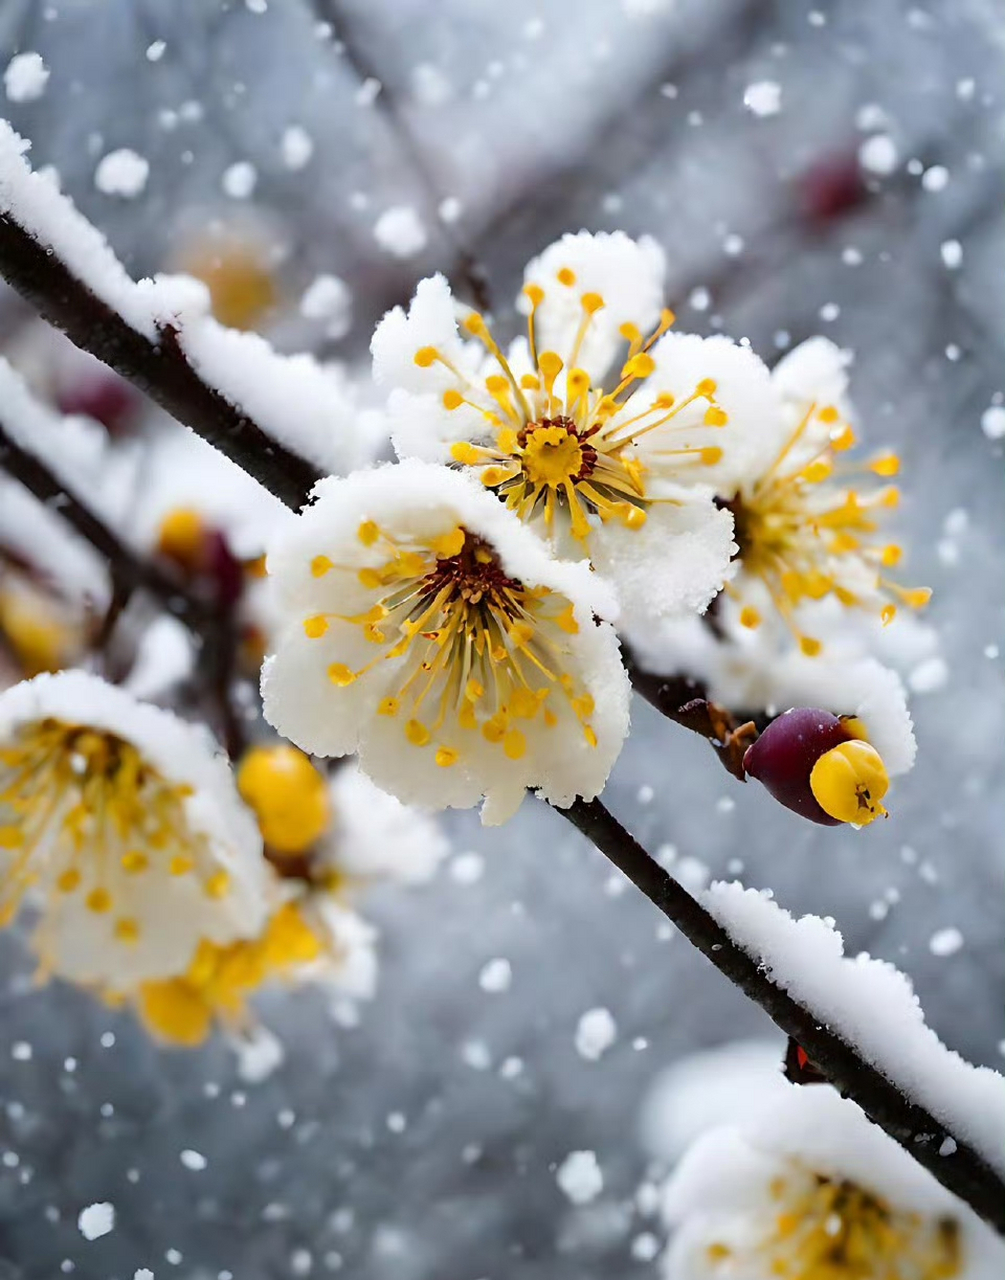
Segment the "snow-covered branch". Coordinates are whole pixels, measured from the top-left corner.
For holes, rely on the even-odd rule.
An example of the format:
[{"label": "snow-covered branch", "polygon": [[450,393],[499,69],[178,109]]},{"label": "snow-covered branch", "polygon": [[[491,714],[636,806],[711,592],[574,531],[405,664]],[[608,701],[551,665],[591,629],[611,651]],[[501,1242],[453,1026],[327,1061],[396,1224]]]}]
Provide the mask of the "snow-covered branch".
[{"label": "snow-covered branch", "polygon": [[577,802],[563,813],[639,888],[712,963],[800,1044],[818,1069],[945,1186],[1005,1235],[1005,1187],[1001,1167],[1003,1102],[1000,1076],[969,1065],[940,1043],[924,1021],[907,979],[887,964],[842,959],[840,936],[816,919],[797,922],[758,893],[721,885],[699,902],[664,869],[599,802]]}]

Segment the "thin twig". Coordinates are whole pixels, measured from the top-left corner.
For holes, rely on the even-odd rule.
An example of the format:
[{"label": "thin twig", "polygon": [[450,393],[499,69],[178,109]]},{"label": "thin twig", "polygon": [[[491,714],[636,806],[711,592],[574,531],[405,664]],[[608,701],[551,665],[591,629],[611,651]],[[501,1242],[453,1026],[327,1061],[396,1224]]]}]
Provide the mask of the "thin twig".
[{"label": "thin twig", "polygon": [[[1005,1234],[1005,1187],[995,1171],[959,1136],[951,1133],[923,1107],[909,1099],[893,1082],[859,1056],[858,1051],[767,977],[757,961],[735,943],[717,921],[632,836],[599,801],[578,801],[560,812],[619,868],[720,972],[764,1010],[781,1029],[800,1043],[815,1065],[842,1094],[853,1099],[867,1115],[954,1194],[966,1202],[1000,1233]],[[950,1154],[943,1144],[948,1135],[957,1144]]]}]

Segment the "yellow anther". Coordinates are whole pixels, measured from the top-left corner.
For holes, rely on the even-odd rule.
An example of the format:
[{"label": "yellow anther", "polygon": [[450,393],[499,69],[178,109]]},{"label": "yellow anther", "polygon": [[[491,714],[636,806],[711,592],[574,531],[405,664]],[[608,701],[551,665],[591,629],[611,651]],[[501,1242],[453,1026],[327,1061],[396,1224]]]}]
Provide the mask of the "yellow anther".
[{"label": "yellow anther", "polygon": [[897,611],[896,606],[891,603],[887,603],[883,608],[881,612],[881,621],[883,626],[888,626],[895,619]]},{"label": "yellow anther", "polygon": [[519,441],[517,432],[509,426],[500,430],[498,434],[497,441],[498,447],[500,451],[507,454],[511,454],[516,452],[519,446]]},{"label": "yellow anther", "polygon": [[540,390],[540,380],[535,374],[529,373],[524,373],[520,379],[520,387],[525,390],[536,391]]},{"label": "yellow anther", "polygon": [[62,893],[69,893],[74,891],[79,885],[81,881],[81,873],[75,868],[71,867],[61,873],[56,881],[57,887]]},{"label": "yellow anther", "polygon": [[503,740],[506,732],[506,721],[497,715],[484,723],[482,727],[482,733],[485,739],[491,743],[496,744]]},{"label": "yellow anther", "polygon": [[723,454],[722,448],[716,447],[707,447],[700,450],[700,460],[703,465],[714,465],[721,461]]},{"label": "yellow anther", "polygon": [[585,693],[572,700],[572,706],[575,713],[579,719],[584,720],[589,718],[593,713],[595,709],[595,701],[590,693]]},{"label": "yellow anther", "polygon": [[135,919],[123,917],[116,921],[113,932],[115,937],[120,941],[129,944],[137,942],[140,936],[140,925]]},{"label": "yellow anther", "polygon": [[854,738],[827,751],[816,761],[810,776],[810,786],[816,800],[828,815],[844,822],[866,825],[887,812],[880,802],[889,789],[889,778],[882,758],[871,744]]},{"label": "yellow anther", "polygon": [[573,401],[590,389],[590,377],[587,371],[581,368],[574,368],[568,372],[568,386],[570,397]]},{"label": "yellow anther", "polygon": [[431,737],[430,732],[426,726],[416,719],[411,719],[406,723],[405,730],[405,736],[411,744],[418,747],[422,747],[428,744]]},{"label": "yellow anther", "polygon": [[502,483],[509,477],[510,472],[504,468],[496,466],[483,468],[480,476],[481,482],[487,487],[493,487]]},{"label": "yellow anther", "polygon": [[361,522],[357,530],[357,538],[362,545],[369,547],[375,544],[378,540],[380,536],[380,529],[376,522],[372,520],[366,520]]},{"label": "yellow anther", "polygon": [[621,379],[643,379],[650,376],[654,371],[656,367],[654,359],[647,353],[641,352],[627,360],[621,371]]},{"label": "yellow anther", "polygon": [[716,405],[712,405],[706,411],[704,418],[704,425],[712,427],[720,427],[726,425],[728,421],[728,414],[720,407]]},{"label": "yellow anther", "polygon": [[630,343],[636,344],[640,344],[643,340],[641,332],[635,324],[631,322],[625,322],[619,328],[619,332],[620,336]]},{"label": "yellow anther", "polygon": [[598,744],[598,739],[595,731],[591,725],[587,724],[583,726],[584,739],[591,748],[596,748]]},{"label": "yellow anther", "polygon": [[806,656],[813,657],[818,656],[822,649],[822,643],[818,640],[805,635],[799,637],[799,646],[802,653]]},{"label": "yellow anther", "polygon": [[335,566],[329,557],[325,555],[318,555],[313,558],[311,562],[311,572],[314,577],[321,577],[325,575]]},{"label": "yellow anther", "polygon": [[508,396],[510,392],[510,385],[508,381],[504,376],[497,374],[493,374],[486,377],[485,381],[486,389],[494,396]]},{"label": "yellow anther", "polygon": [[518,621],[513,624],[509,629],[509,636],[513,643],[518,647],[524,647],[533,637],[534,633],[534,629],[532,625],[526,622]]},{"label": "yellow anther", "polygon": [[575,617],[574,605],[570,602],[555,618],[555,623],[563,632],[574,635],[579,633],[579,625]]},{"label": "yellow anther", "polygon": [[503,738],[503,750],[506,757],[512,760],[519,760],[525,755],[527,747],[526,739],[523,733],[516,729],[510,729]]},{"label": "yellow anther", "polygon": [[932,592],[930,588],[912,588],[904,591],[901,597],[906,605],[912,609],[920,609],[926,607],[931,598]]},{"label": "yellow anther", "polygon": [[452,411],[460,407],[464,400],[460,393],[454,389],[449,389],[443,392],[442,401],[445,408]]},{"label": "yellow anther", "polygon": [[883,490],[880,495],[880,505],[886,508],[891,509],[898,507],[900,499],[900,492],[898,488],[894,486],[890,486]]},{"label": "yellow anther", "polygon": [[582,295],[581,302],[584,311],[592,315],[601,309],[606,305],[602,295],[596,292],[587,292]]},{"label": "yellow anther", "polygon": [[461,441],[453,444],[450,449],[450,453],[453,460],[463,465],[475,465],[479,459],[479,451],[467,441]]},{"label": "yellow anther", "polygon": [[619,518],[624,526],[632,530],[639,530],[647,521],[647,512],[642,508],[629,503],[624,503],[619,512]]},{"label": "yellow anther", "polygon": [[708,1246],[706,1252],[709,1261],[715,1263],[721,1262],[732,1256],[732,1250],[727,1246],[721,1243],[716,1242]]},{"label": "yellow anther", "polygon": [[307,637],[312,639],[319,638],[325,634],[328,630],[328,623],[326,618],[322,615],[315,615],[304,620],[303,626],[304,632]]},{"label": "yellow anther", "polygon": [[344,664],[338,663],[334,663],[329,666],[327,671],[328,679],[337,687],[347,687],[356,681],[356,673]]},{"label": "yellow anther", "polygon": [[477,702],[480,698],[484,696],[484,686],[472,676],[466,681],[464,697],[471,702]]},{"label": "yellow anther", "polygon": [[169,872],[172,876],[179,877],[191,873],[195,867],[194,861],[189,857],[182,855],[177,855],[171,858],[169,866]]},{"label": "yellow anther", "polygon": [[676,319],[676,314],[671,308],[663,308],[661,311],[661,317],[658,332],[662,332],[672,326]]},{"label": "yellow anther", "polygon": [[882,549],[881,562],[884,567],[894,567],[901,561],[903,554],[903,550],[899,545],[893,544],[889,544]]},{"label": "yellow anther", "polygon": [[840,414],[836,407],[830,405],[822,407],[819,411],[817,415],[820,421],[826,424],[832,424],[837,423],[840,419]]},{"label": "yellow anther", "polygon": [[24,843],[24,835],[22,831],[18,826],[0,826],[0,849],[13,849],[21,847]]},{"label": "yellow anther", "polygon": [[853,447],[856,442],[856,438],[853,430],[850,425],[846,424],[840,430],[831,436],[830,443],[832,449],[836,452],[844,452]]},{"label": "yellow anther", "polygon": [[224,871],[220,870],[209,876],[204,885],[204,891],[206,896],[214,900],[219,900],[226,896],[230,887],[230,876]]},{"label": "yellow anther", "polygon": [[453,530],[437,538],[431,540],[430,545],[438,559],[447,559],[457,556],[463,548],[466,538],[465,530],[457,525]]},{"label": "yellow anther", "polygon": [[455,764],[459,758],[460,752],[453,748],[442,746],[435,752],[435,763],[439,766],[445,768],[449,767]]},{"label": "yellow anther", "polygon": [[889,478],[897,475],[900,469],[900,461],[898,456],[894,454],[889,454],[875,459],[869,464],[869,468],[872,473],[883,478]]},{"label": "yellow anther", "polygon": [[576,282],[576,274],[570,267],[562,267],[556,274],[557,281],[567,287],[573,286]]},{"label": "yellow anther", "polygon": [[367,589],[372,590],[377,588],[383,585],[383,578],[378,570],[371,568],[363,568],[357,572],[357,579],[361,586]]},{"label": "yellow anther", "polygon": [[439,359],[439,351],[434,347],[428,346],[419,349],[415,354],[414,359],[415,364],[422,368],[428,368]]},{"label": "yellow anther", "polygon": [[545,295],[544,291],[537,283],[529,283],[524,286],[522,291],[531,303],[533,307],[537,307],[543,302]]},{"label": "yellow anther", "polygon": [[474,706],[470,701],[464,701],[461,706],[457,716],[458,723],[462,729],[469,730],[473,730],[477,728],[477,718]]},{"label": "yellow anther", "polygon": [[706,378],[698,382],[695,391],[696,395],[707,398],[714,396],[716,394],[718,387],[716,380],[710,378]]},{"label": "yellow anther", "polygon": [[802,476],[808,483],[817,484],[826,480],[833,473],[833,465],[827,458],[820,458],[809,464],[802,472]]},{"label": "yellow anther", "polygon": [[510,700],[509,706],[512,713],[515,717],[523,719],[531,719],[537,714],[540,704],[534,693],[526,688],[518,688],[514,692]]},{"label": "yellow anther", "polygon": [[754,606],[746,605],[741,609],[740,616],[740,624],[746,628],[755,629],[760,625],[762,620],[759,612]]},{"label": "yellow anther", "polygon": [[463,328],[474,336],[481,336],[488,332],[485,320],[478,312],[472,311],[467,315],[463,321]]},{"label": "yellow anther", "polygon": [[125,852],[121,859],[121,865],[124,871],[130,874],[141,874],[149,868],[149,859],[143,852],[136,850]]},{"label": "yellow anther", "polygon": [[539,360],[539,368],[545,379],[546,387],[550,386],[561,371],[563,364],[561,357],[556,352],[546,351],[541,353]]},{"label": "yellow anther", "polygon": [[113,904],[112,896],[108,890],[102,887],[97,887],[90,892],[85,899],[86,908],[96,914],[105,914],[110,910]]},{"label": "yellow anther", "polygon": [[330,819],[330,803],[325,780],[306,755],[292,746],[278,744],[273,746],[252,748],[244,756],[237,770],[237,786],[242,797],[254,812],[264,840],[273,849],[282,854],[301,854],[318,839],[327,827]]},{"label": "yellow anther", "polygon": [[377,709],[379,715],[393,717],[397,715],[400,709],[400,700],[389,696],[381,700]]}]

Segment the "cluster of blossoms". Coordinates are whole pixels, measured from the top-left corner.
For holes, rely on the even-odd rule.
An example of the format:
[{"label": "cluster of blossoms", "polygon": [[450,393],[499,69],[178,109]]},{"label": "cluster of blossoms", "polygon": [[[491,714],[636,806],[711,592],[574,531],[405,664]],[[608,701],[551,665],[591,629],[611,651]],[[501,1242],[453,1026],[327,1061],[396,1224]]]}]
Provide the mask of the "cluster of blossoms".
[{"label": "cluster of blossoms", "polygon": [[[879,1130],[851,1103],[826,1086],[793,1086],[782,1079],[775,1051],[773,1072],[755,1046],[736,1045],[678,1064],[649,1119],[665,1119],[663,1135],[686,1139],[665,1154],[678,1161],[663,1191],[663,1215],[672,1235],[662,1264],[668,1280],[952,1280],[988,1280],[1002,1271],[1005,1249],[992,1231]],[[678,1133],[681,1110],[689,1111],[691,1133]]]},{"label": "cluster of blossoms", "polygon": [[89,988],[111,1004],[131,1003],[151,1033],[170,1044],[197,1045],[217,1023],[238,1036],[254,1027],[247,1000],[262,986],[275,981],[320,983],[345,996],[362,999],[372,994],[376,970],[374,930],[351,905],[366,882],[383,875],[414,883],[430,875],[447,847],[432,819],[410,812],[347,764],[327,780],[303,754],[286,745],[255,747],[244,755],[235,778],[207,732],[81,671],[22,682],[0,695],[0,914],[7,925],[26,907],[38,918],[32,937],[42,976],[61,976]]},{"label": "cluster of blossoms", "polygon": [[280,532],[267,557],[281,625],[262,674],[266,716],[283,735],[319,756],[359,752],[362,769],[401,800],[436,808],[484,803],[483,821],[509,818],[528,787],[559,806],[600,793],[628,731],[629,688],[619,653],[619,634],[651,670],[699,677],[713,696],[762,716],[805,702],[842,718],[838,760],[816,769],[823,748],[803,762],[819,820],[867,824],[879,814],[889,777],[913,763],[914,740],[899,677],[868,655],[872,627],[891,624],[900,606],[921,608],[929,594],[891,579],[902,549],[882,539],[881,519],[897,502],[897,458],[886,451],[855,465],[842,460],[857,440],[845,396],[846,361],[832,343],[814,338],[781,362],[772,375],[745,344],[672,332],[673,314],[662,306],[664,255],[652,240],[584,233],[566,236],[529,264],[519,303],[527,329],[505,352],[483,316],[457,304],[442,276],[421,281],[407,313],[396,307],[379,324],[372,342],[375,380],[387,393],[386,419],[398,462],[320,484],[294,527]]}]

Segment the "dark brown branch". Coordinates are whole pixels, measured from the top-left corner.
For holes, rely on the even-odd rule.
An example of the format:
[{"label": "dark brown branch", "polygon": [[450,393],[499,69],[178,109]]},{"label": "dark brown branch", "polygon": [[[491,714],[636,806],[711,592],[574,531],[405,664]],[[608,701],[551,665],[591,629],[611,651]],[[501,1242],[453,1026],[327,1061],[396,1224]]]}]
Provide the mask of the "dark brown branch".
[{"label": "dark brown branch", "polygon": [[214,614],[209,605],[190,595],[183,584],[167,571],[137,555],[100,519],[69,491],[60,479],[44,464],[13,440],[0,421],[0,466],[42,502],[49,505],[107,560],[112,578],[119,591],[142,589],[156,597],[164,608],[201,636],[214,622]]},{"label": "dark brown branch", "polygon": [[757,736],[757,729],[752,720],[740,721],[726,708],[708,698],[704,684],[683,676],[660,676],[645,671],[639,666],[627,648],[624,653],[626,666],[634,689],[659,712],[683,727],[707,739],[724,767],[741,782],[747,780],[742,763],[745,751]]},{"label": "dark brown branch", "polygon": [[301,507],[318,475],[312,466],[274,441],[252,420],[201,379],[186,358],[172,329],[163,330],[159,343],[148,340],[77,279],[64,264],[8,215],[0,215],[0,273],[43,317],[65,333],[78,346],[122,374],[179,421],[204,438],[294,509]]},{"label": "dark brown branch", "polygon": [[[599,801],[576,801],[569,809],[558,810],[605,854],[714,965],[803,1047],[813,1063],[843,1095],[852,1098],[873,1121],[900,1144],[946,1188],[968,1204],[1000,1233],[1005,1234],[1005,1184],[981,1156],[958,1135],[952,1134],[923,1107],[907,1098],[893,1082],[861,1058],[858,1051],[768,978],[757,961],[730,939],[725,930],[634,838]],[[947,1135],[957,1143],[954,1150],[943,1155]]]}]

